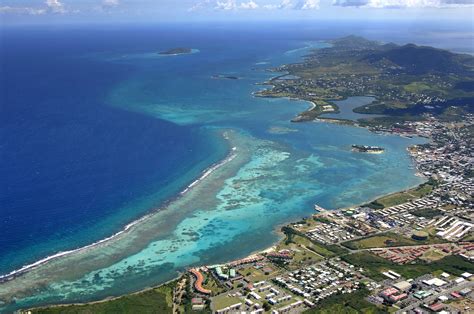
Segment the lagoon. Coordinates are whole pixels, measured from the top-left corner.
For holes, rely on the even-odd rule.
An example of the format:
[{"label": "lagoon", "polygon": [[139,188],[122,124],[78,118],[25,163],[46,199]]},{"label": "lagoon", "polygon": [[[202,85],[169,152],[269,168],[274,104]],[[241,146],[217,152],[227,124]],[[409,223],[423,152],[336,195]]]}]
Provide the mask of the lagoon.
[{"label": "lagoon", "polygon": [[350,97],[344,100],[336,101],[333,102],[339,107],[339,113],[333,113],[323,114],[322,117],[329,118],[338,119],[342,119],[356,121],[359,119],[367,119],[384,116],[383,115],[371,114],[362,114],[354,112],[353,109],[367,105],[373,102],[376,98],[369,96],[356,96]]}]

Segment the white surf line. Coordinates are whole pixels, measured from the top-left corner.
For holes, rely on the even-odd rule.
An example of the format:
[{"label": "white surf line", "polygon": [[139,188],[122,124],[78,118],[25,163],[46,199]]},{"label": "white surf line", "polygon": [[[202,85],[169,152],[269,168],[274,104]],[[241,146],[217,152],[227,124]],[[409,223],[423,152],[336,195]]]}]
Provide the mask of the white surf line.
[{"label": "white surf line", "polygon": [[[234,153],[230,153],[225,159],[209,168],[197,179],[190,184],[186,189],[181,192],[180,191],[180,195],[184,195],[185,194],[197,184],[214,172],[216,170],[234,159],[234,158],[238,155]],[[234,151],[238,148],[234,147],[233,146],[232,151]]]},{"label": "white surf line", "polygon": [[85,246],[76,249],[59,252],[55,254],[49,256],[31,264],[26,265],[18,269],[4,275],[0,275],[0,283],[10,280],[17,276],[27,272],[54,259],[65,256],[92,248],[111,240],[124,233],[130,230],[134,226],[150,217],[154,213],[150,213],[126,225],[122,230],[117,232],[110,236]]},{"label": "white surf line", "polygon": [[[76,249],[59,252],[30,264],[22,266],[21,268],[0,276],[0,283],[6,282],[11,280],[18,276],[23,274],[55,259],[79,252],[87,250],[105,243],[117,237],[122,234],[128,232],[133,227],[139,223],[147,219],[157,212],[154,211],[128,224],[121,230],[110,236],[85,246]],[[188,192],[200,182],[211,174],[216,170],[234,159],[238,155],[234,152],[238,149],[236,147],[232,147],[232,151],[225,159],[205,170],[199,178],[191,183],[188,187],[179,194],[181,196]]]}]

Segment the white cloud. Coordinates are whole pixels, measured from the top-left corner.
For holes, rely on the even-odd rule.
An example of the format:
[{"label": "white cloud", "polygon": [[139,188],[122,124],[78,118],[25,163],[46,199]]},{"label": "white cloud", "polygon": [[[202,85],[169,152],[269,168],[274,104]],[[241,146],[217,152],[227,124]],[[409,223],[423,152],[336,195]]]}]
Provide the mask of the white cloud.
[{"label": "white cloud", "polygon": [[119,0],[103,0],[102,5],[102,6],[107,7],[115,7],[119,5],[120,4]]},{"label": "white cloud", "polygon": [[58,13],[63,14],[61,13],[66,13],[67,11],[62,3],[58,0],[46,0],[46,4],[50,11],[54,13]]},{"label": "white cloud", "polygon": [[252,1],[248,1],[250,2],[244,2],[240,4],[240,8],[243,9],[255,9],[259,8],[259,6],[256,2]]},{"label": "white cloud", "polygon": [[[219,10],[232,10],[243,9],[247,10],[260,8],[259,7],[259,6],[255,1],[251,0],[247,2],[238,2],[235,0],[217,0],[214,5],[214,9]],[[208,4],[212,4],[212,1],[204,1]]]},{"label": "white cloud", "polygon": [[294,5],[293,0],[283,0],[278,7],[280,9],[293,9],[295,4]]},{"label": "white cloud", "polygon": [[218,10],[233,10],[237,8],[237,5],[235,0],[224,0],[222,1],[216,1],[215,6],[214,8]]},{"label": "white cloud", "polygon": [[59,0],[45,0],[42,6],[34,7],[18,7],[4,6],[0,7],[0,14],[13,14],[34,15],[40,15],[50,13],[58,14],[71,13],[78,13],[78,10],[67,10],[63,3]]},{"label": "white cloud", "polygon": [[353,7],[376,8],[440,8],[459,7],[463,7],[474,6],[474,0],[334,0],[332,4],[339,6]]},{"label": "white cloud", "polygon": [[210,4],[210,0],[203,0],[198,2],[191,7],[190,7],[188,11],[194,11],[198,10],[203,9],[209,5]]},{"label": "white cloud", "polygon": [[0,7],[0,14],[16,14],[35,15],[40,15],[44,14],[48,11],[47,10],[28,7],[18,7],[2,6],[4,7]]},{"label": "white cloud", "polygon": [[301,8],[303,10],[310,10],[319,9],[319,0],[306,0]]},{"label": "white cloud", "polygon": [[270,9],[279,9],[306,10],[310,10],[319,9],[319,6],[320,0],[282,0],[282,2],[278,5],[272,5],[272,4],[264,6],[265,8]]},{"label": "white cloud", "polygon": [[247,1],[227,0],[202,0],[189,9],[193,11],[201,9],[211,9],[228,11],[231,10],[240,10],[238,9],[246,10],[263,9],[274,10],[278,9],[285,10],[283,9],[300,10],[310,10],[319,9],[320,0],[283,0],[279,3],[272,4],[268,4],[259,5],[256,1],[252,0]]}]

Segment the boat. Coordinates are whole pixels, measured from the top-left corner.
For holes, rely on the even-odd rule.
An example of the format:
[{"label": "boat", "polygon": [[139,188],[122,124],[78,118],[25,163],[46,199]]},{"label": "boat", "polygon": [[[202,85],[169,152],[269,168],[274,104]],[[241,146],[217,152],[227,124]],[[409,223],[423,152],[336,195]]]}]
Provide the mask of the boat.
[{"label": "boat", "polygon": [[314,206],[314,210],[315,210],[319,212],[326,211],[324,208],[316,204]]}]

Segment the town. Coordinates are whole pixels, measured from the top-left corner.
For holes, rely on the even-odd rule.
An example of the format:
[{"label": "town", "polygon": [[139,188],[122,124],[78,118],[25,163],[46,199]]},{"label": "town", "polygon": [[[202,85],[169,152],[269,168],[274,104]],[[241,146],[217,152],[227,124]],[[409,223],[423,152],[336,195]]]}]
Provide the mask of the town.
[{"label": "town", "polygon": [[286,238],[266,251],[222,265],[209,265],[190,269],[186,276],[189,287],[190,309],[221,314],[232,313],[316,313],[320,310],[330,310],[336,313],[343,307],[359,311],[365,310],[374,313],[466,313],[474,311],[474,208],[473,199],[474,183],[472,179],[473,162],[472,135],[474,115],[467,115],[462,123],[442,121],[432,116],[426,116],[423,121],[404,122],[388,128],[384,126],[372,127],[372,131],[394,133],[403,136],[421,136],[429,139],[428,143],[410,147],[409,151],[419,174],[426,178],[426,182],[415,188],[383,197],[362,206],[337,210],[326,210],[315,204],[316,214],[281,228]]}]

